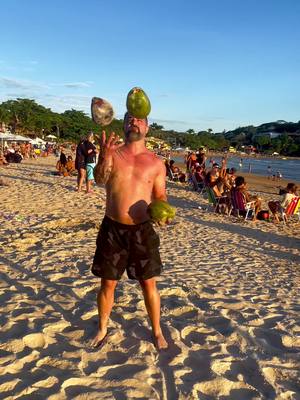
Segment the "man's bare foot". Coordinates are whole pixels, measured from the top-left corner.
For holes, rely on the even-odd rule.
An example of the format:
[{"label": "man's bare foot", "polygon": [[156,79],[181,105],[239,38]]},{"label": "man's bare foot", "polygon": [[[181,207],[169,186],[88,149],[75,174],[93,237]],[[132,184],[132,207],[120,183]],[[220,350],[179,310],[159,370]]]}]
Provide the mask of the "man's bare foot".
[{"label": "man's bare foot", "polygon": [[162,333],[156,336],[153,336],[154,343],[157,349],[160,350],[166,349],[168,348],[168,344],[164,337]]},{"label": "man's bare foot", "polygon": [[102,346],[105,342],[107,338],[107,331],[103,332],[104,331],[98,331],[96,335],[90,342],[90,346],[94,348],[97,348]]}]

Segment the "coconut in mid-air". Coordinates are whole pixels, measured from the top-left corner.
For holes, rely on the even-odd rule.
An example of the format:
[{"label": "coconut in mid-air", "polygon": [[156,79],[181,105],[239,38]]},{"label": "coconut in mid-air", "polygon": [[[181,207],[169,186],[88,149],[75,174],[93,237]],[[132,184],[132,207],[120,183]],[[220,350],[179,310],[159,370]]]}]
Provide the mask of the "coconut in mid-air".
[{"label": "coconut in mid-air", "polygon": [[93,121],[97,124],[103,126],[109,125],[112,121],[114,117],[114,111],[112,105],[106,100],[102,98],[94,97],[92,98],[91,107],[91,112]]}]

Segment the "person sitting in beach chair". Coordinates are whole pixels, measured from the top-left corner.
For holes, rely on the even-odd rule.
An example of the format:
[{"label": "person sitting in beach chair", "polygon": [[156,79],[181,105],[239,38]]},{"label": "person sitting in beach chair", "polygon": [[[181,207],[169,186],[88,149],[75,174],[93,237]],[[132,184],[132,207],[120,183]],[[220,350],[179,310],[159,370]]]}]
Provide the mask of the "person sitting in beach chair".
[{"label": "person sitting in beach chair", "polygon": [[197,163],[197,158],[195,153],[194,152],[190,152],[187,157],[186,162],[186,169],[187,171],[191,171],[194,166],[195,168],[195,164]]},{"label": "person sitting in beach chair", "polygon": [[169,174],[170,179],[174,181],[178,180],[180,182],[185,182],[186,178],[185,174],[176,166],[175,165],[174,166],[175,162],[174,160],[170,160],[169,165],[170,169],[169,170],[170,176]]},{"label": "person sitting in beach chair", "polygon": [[230,209],[230,200],[228,196],[227,195],[223,195],[217,196],[216,195],[212,187],[206,186],[205,185],[206,194],[207,192],[208,202],[212,205],[214,212],[222,213],[225,214],[225,213],[229,213]]},{"label": "person sitting in beach chair", "polygon": [[211,188],[212,188],[216,196],[218,197],[226,195],[226,160],[224,157],[222,161],[222,166],[220,167],[218,163],[214,163],[211,170],[206,174],[205,185]]},{"label": "person sitting in beach chair", "polygon": [[245,180],[243,176],[238,176],[235,180],[235,187],[232,188],[230,193],[231,197],[231,203],[233,212],[238,216],[241,215],[245,217],[245,221],[249,216],[251,213],[253,216],[253,221],[256,221],[258,212],[261,210],[261,199],[255,195],[254,196],[249,193],[247,189],[247,185]]},{"label": "person sitting in beach chair", "polygon": [[200,192],[204,189],[205,185],[205,169],[199,165],[197,165],[195,170],[191,175],[191,181],[193,185],[194,190]]},{"label": "person sitting in beach chair", "polygon": [[237,176],[236,173],[237,172],[236,168],[235,168],[231,167],[233,168],[228,169],[227,176],[229,186],[230,184],[230,189],[234,187],[235,185],[235,180]]},{"label": "person sitting in beach chair", "polygon": [[284,222],[286,219],[286,217],[289,213],[289,206],[292,200],[297,197],[297,187],[295,183],[288,183],[286,189],[281,191],[283,192],[281,201],[269,201],[268,204],[269,208],[272,213],[274,217],[275,222],[279,222],[279,214],[281,214]]}]

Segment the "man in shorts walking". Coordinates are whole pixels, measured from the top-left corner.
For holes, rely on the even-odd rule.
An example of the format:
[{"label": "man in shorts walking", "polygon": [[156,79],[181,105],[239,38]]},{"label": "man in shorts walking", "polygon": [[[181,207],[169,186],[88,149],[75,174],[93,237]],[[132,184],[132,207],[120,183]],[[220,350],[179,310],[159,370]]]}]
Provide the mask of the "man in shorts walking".
[{"label": "man in shorts walking", "polygon": [[114,300],[114,292],[118,281],[126,269],[128,278],[138,280],[142,288],[146,307],[152,326],[154,343],[159,350],[167,348],[168,344],[163,336],[160,324],[160,297],[156,285],[156,276],[160,275],[162,266],[158,248],[159,244],[159,239],[150,222],[147,207],[155,199],[166,200],[166,191],[165,187],[166,173],[165,167],[162,161],[145,147],[145,138],[149,128],[147,119],[138,119],[126,113],[124,119],[125,144],[118,144],[119,138],[113,133],[108,140],[103,131],[99,159],[94,171],[96,183],[106,183],[106,212],[97,239],[97,245],[92,268],[93,274],[101,278],[101,287],[97,297],[99,320],[99,326],[96,335],[92,341],[92,345],[96,347],[101,345],[107,334],[107,327]]}]

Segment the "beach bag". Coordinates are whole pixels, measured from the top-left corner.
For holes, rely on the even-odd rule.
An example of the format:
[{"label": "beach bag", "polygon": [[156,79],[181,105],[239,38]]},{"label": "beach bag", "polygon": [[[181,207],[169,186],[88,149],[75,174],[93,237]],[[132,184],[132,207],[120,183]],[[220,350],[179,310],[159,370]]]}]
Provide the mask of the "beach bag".
[{"label": "beach bag", "polygon": [[262,210],[258,212],[257,217],[258,220],[269,220],[270,216],[269,211],[267,210]]}]

